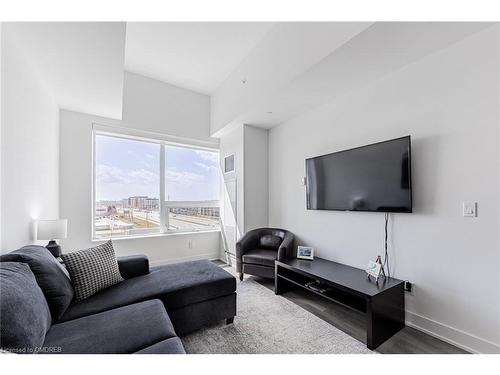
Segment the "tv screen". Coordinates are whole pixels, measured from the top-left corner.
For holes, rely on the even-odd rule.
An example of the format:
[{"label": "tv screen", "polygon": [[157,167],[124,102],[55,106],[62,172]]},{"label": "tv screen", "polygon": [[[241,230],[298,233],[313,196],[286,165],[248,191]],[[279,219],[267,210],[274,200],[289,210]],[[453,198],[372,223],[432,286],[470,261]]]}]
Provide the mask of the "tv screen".
[{"label": "tv screen", "polygon": [[307,208],[314,210],[371,211],[386,212],[412,212],[411,171],[411,145],[410,136],[396,139],[311,158],[306,160],[306,190]]}]

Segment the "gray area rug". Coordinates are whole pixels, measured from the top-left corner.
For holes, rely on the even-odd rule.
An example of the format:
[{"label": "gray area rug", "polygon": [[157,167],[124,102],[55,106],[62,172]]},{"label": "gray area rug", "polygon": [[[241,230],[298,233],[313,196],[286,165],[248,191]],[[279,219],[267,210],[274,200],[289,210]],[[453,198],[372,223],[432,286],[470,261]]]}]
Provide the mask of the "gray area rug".
[{"label": "gray area rug", "polygon": [[[228,325],[224,323],[189,334],[181,338],[187,353],[194,354],[283,354],[287,353],[306,354],[355,354],[372,353],[365,345],[283,297],[277,296],[270,290],[250,278],[245,278],[243,282],[237,281],[237,314],[233,324]],[[225,269],[234,274],[234,270],[229,267]]]}]

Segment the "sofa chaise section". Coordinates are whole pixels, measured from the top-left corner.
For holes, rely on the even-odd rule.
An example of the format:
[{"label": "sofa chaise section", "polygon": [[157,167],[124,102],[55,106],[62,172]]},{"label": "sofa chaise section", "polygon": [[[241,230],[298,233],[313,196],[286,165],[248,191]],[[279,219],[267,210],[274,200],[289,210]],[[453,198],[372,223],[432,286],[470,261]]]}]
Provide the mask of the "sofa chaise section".
[{"label": "sofa chaise section", "polygon": [[[217,322],[226,319],[231,320],[236,314],[236,279],[220,267],[207,260],[203,260],[171,264],[151,268],[150,272],[144,274],[144,264],[135,259],[134,262],[143,273],[142,275],[126,279],[122,282],[104,290],[80,302],[73,302],[68,308],[60,320],[62,322],[71,320],[123,306],[151,299],[159,299],[164,303],[177,333],[183,334]],[[120,258],[119,262],[122,275],[126,276],[122,271],[125,262]],[[133,272],[133,267],[127,266],[128,272]]]},{"label": "sofa chaise section", "polygon": [[[161,301],[156,299],[129,305],[100,313],[65,322],[52,325],[47,334],[41,353],[84,354],[103,354],[110,353],[119,354],[132,353],[141,351],[160,353],[184,353],[184,350]],[[157,345],[165,341],[177,344],[166,347]]]}]

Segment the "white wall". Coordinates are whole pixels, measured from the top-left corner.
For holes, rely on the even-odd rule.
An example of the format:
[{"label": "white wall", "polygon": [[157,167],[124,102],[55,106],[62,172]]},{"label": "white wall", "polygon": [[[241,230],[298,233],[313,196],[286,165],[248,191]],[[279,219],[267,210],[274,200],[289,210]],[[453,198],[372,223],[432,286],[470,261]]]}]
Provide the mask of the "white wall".
[{"label": "white wall", "polygon": [[267,226],[268,222],[268,130],[247,125],[244,125],[244,172],[245,176],[244,195],[244,205],[247,209],[244,210],[244,228],[245,232],[253,229]]},{"label": "white wall", "polygon": [[[236,179],[236,200],[236,208],[233,208],[233,213],[236,213],[236,223],[240,234],[244,232],[244,184],[245,180],[244,171],[244,126],[240,125],[220,139],[220,156],[221,170],[224,171],[224,157],[234,154],[235,162],[235,171],[231,173],[225,174],[223,177],[226,184],[226,180]],[[224,203],[226,205],[230,203],[227,199]]]},{"label": "white wall", "polygon": [[26,58],[6,29],[2,28],[2,48],[1,65],[2,73],[1,92],[2,121],[1,136],[1,227],[2,237],[1,248],[2,252],[12,251],[19,247],[34,242],[31,231],[33,218],[52,219],[59,217],[59,153],[58,108],[50,92],[34,67]]},{"label": "white wall", "polygon": [[220,145],[221,169],[223,170],[224,157],[233,154],[235,155],[235,172],[223,175],[225,181],[236,178],[237,195],[236,208],[232,210],[236,213],[237,225],[240,236],[251,229],[267,226],[268,220],[268,130],[254,127],[249,125],[240,124],[220,138]]},{"label": "white wall", "polygon": [[[91,231],[92,205],[91,199],[92,187],[92,124],[95,123],[117,127],[132,127],[123,122],[80,113],[62,110],[60,116],[61,157],[60,162],[60,197],[61,217],[68,218],[68,238],[60,242],[65,253],[93,246],[99,243],[91,241],[92,235]],[[118,255],[126,255],[142,253],[148,255],[152,264],[157,264],[175,261],[197,259],[219,259],[220,233],[216,232],[160,235],[155,237],[114,240],[115,248]],[[191,240],[192,248],[188,247]],[[139,129],[137,125],[133,128]]]},{"label": "white wall", "polygon": [[[317,256],[364,268],[368,260],[383,252],[383,214],[305,210],[305,191],[300,180],[305,175],[304,158],[409,134],[412,138],[412,163],[414,198],[414,214],[391,214],[390,234],[390,257],[395,276],[415,282],[415,296],[407,295],[407,322],[473,351],[484,352],[500,352],[500,236],[500,189],[499,42],[499,28],[494,26],[398,71],[367,87],[340,98],[271,130],[269,144],[269,225],[287,228],[297,235],[301,243],[314,246]],[[463,218],[461,214],[462,201],[477,201],[479,217]]]},{"label": "white wall", "polygon": [[129,72],[125,73],[123,100],[123,121],[132,124],[137,124],[141,129],[161,133],[167,133],[171,135],[205,140],[209,137],[210,119],[210,96],[201,94]]}]

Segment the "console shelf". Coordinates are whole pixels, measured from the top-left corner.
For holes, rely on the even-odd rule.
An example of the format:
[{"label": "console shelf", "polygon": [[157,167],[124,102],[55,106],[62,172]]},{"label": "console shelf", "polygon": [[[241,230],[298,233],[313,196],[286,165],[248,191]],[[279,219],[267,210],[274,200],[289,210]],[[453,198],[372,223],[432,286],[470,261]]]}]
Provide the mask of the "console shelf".
[{"label": "console shelf", "polygon": [[[337,302],[352,308],[365,314],[367,323],[367,347],[373,350],[405,326],[404,315],[404,282],[394,278],[382,278],[377,282],[368,278],[364,270],[319,258],[312,260],[289,259],[275,262],[275,293],[279,295],[295,288],[301,288],[320,296],[328,300]],[[325,290],[321,291],[312,289],[307,284],[312,282],[320,283]]]}]

